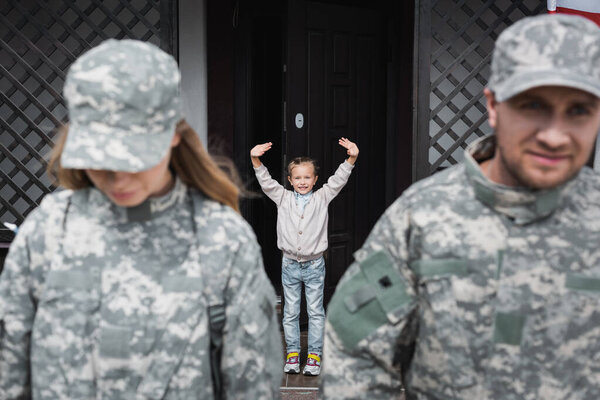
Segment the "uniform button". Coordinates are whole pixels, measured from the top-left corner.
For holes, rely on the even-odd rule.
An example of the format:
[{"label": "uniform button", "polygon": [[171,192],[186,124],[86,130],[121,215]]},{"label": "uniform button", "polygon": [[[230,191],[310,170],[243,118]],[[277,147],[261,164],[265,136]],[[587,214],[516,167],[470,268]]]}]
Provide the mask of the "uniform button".
[{"label": "uniform button", "polygon": [[302,233],[302,231],[299,231],[300,236]]},{"label": "uniform button", "polygon": [[298,250],[301,250],[301,247],[298,247]]},{"label": "uniform button", "polygon": [[305,217],[302,215],[301,218],[302,219]]}]

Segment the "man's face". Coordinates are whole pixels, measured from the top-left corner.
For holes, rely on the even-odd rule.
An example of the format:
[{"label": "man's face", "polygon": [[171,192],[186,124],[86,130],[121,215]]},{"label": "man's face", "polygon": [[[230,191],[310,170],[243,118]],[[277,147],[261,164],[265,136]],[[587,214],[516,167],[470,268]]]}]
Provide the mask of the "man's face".
[{"label": "man's face", "polygon": [[590,156],[600,124],[600,100],[592,94],[576,89],[557,86],[543,86],[528,90],[500,103],[496,102],[493,93],[488,89],[483,90],[486,97],[490,125],[495,131],[497,139],[497,147],[489,169],[486,174],[492,181],[509,186],[522,186],[537,189],[546,189],[555,187],[569,180],[584,166]]}]

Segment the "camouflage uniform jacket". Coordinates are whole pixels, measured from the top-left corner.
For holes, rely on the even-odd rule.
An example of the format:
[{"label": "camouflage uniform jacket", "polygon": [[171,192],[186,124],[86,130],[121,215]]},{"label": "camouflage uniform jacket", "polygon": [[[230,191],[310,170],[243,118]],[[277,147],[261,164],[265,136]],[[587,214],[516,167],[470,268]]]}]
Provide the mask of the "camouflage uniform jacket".
[{"label": "camouflage uniform jacket", "polygon": [[231,209],[208,199],[177,180],[175,188],[165,196],[148,200],[140,206],[128,209],[117,207],[97,189],[66,191],[46,196],[41,205],[28,216],[11,246],[0,281],[0,399],[212,399],[207,304],[222,301],[226,309],[220,374],[225,399],[278,399],[282,359],[281,340],[274,310],[274,292],[264,272],[260,249],[249,226]]},{"label": "camouflage uniform jacket", "polygon": [[553,399],[586,400],[600,399],[600,176],[587,168],[561,187],[546,191],[533,191],[496,185],[485,178],[476,161],[491,157],[494,149],[493,137],[470,146],[465,162],[413,185],[382,216],[339,284],[328,308],[321,390],[325,399],[399,399],[404,384],[407,399]]}]

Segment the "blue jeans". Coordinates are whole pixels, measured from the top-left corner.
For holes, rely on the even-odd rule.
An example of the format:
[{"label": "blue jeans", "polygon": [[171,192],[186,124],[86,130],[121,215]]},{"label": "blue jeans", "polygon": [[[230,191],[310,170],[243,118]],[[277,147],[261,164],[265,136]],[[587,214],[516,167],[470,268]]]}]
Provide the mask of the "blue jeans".
[{"label": "blue jeans", "polygon": [[323,257],[308,262],[300,262],[284,257],[282,263],[282,280],[284,299],[283,326],[286,344],[287,353],[294,352],[300,352],[300,333],[299,322],[301,291],[303,282],[305,287],[305,294],[309,319],[308,338],[308,353],[315,353],[320,356],[322,352],[324,331],[325,313],[323,305],[323,295],[325,272],[325,263]]}]

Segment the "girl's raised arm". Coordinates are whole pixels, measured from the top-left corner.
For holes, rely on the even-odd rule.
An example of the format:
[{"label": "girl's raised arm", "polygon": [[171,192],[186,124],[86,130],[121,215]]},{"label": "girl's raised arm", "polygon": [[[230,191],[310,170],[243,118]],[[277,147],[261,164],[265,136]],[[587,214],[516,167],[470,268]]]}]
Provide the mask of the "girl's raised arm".
[{"label": "girl's raised arm", "polygon": [[261,162],[259,158],[272,147],[272,142],[268,142],[263,144],[258,144],[251,149],[250,154],[253,167],[258,181],[264,193],[279,206],[283,198],[286,189],[278,182],[271,177],[266,167]]}]

